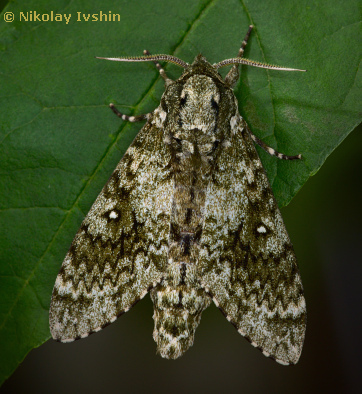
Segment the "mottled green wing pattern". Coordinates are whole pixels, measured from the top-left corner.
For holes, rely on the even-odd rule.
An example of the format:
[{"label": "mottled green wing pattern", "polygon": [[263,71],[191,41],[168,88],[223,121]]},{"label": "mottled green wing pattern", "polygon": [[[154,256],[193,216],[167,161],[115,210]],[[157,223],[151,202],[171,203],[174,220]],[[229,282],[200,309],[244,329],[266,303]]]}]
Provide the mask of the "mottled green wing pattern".
[{"label": "mottled green wing pattern", "polygon": [[140,132],[122,159],[85,218],[65,258],[54,287],[50,310],[50,327],[53,338],[65,342],[88,336],[92,332],[98,331],[128,310],[162,279],[167,261],[169,228],[173,181],[169,171],[170,156],[165,147],[162,129],[157,128],[150,119]]},{"label": "mottled green wing pattern", "polygon": [[299,359],[305,335],[306,311],[302,285],[293,248],[287,233],[279,210],[260,160],[254,147],[245,122],[238,114],[231,119],[232,133],[229,140],[224,141],[224,146],[215,164],[213,178],[208,187],[204,222],[198,266],[202,285],[226,317],[251,344],[260,349],[265,355],[273,358],[281,364],[295,364]]}]

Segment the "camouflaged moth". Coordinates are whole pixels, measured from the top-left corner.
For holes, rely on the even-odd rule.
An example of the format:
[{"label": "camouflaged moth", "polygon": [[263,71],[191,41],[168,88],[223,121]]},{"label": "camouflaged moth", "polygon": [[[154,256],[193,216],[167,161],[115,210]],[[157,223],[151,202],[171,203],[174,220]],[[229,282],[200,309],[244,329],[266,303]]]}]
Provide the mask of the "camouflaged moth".
[{"label": "camouflaged moth", "polygon": [[[125,121],[147,121],[125,154],[85,218],[66,256],[55,283],[50,310],[50,328],[54,339],[64,342],[86,337],[113,322],[149,292],[154,305],[154,336],[160,356],[173,359],[182,355],[193,343],[194,335],[204,309],[213,301],[225,316],[250,343],[281,364],[295,364],[300,356],[305,335],[306,311],[302,285],[293,248],[261,162],[252,141],[280,159],[300,159],[300,155],[286,156],[267,146],[253,135],[238,110],[238,103],[232,89],[239,77],[238,66],[242,64],[277,70],[294,70],[243,59],[243,53],[251,31],[251,25],[236,57],[212,65],[199,54],[191,65],[170,55],[150,55],[146,50],[143,57],[105,58],[118,61],[154,61],[166,85],[159,106],[150,114],[135,116],[122,114],[110,103],[112,110]],[[183,74],[175,81],[171,80],[159,64],[160,60],[174,63],[184,68]],[[234,65],[223,80],[217,70],[225,65]]]}]

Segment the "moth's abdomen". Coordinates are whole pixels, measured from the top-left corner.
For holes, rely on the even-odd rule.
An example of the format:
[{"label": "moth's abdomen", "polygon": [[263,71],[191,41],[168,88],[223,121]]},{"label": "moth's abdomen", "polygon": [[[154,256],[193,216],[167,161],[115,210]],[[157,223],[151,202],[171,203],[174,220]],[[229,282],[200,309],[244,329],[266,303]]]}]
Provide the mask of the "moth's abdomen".
[{"label": "moth's abdomen", "polygon": [[[195,330],[200,322],[202,311],[209,306],[211,300],[202,288],[196,285],[190,268],[185,265],[175,263],[170,265],[169,275],[167,279],[151,291],[151,298],[154,304],[154,331],[153,335],[154,339],[157,344],[157,351],[162,357],[170,359],[175,359],[181,356],[189,347],[193,345],[194,340]],[[178,282],[175,286],[175,281]]]}]

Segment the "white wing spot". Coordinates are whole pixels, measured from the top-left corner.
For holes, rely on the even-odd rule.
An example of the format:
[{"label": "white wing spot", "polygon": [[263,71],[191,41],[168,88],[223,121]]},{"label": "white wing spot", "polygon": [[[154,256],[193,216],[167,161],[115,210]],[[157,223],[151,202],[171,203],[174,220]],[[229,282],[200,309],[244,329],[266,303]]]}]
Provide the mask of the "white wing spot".
[{"label": "white wing spot", "polygon": [[261,226],[257,228],[257,231],[260,233],[266,233],[266,228],[263,226]]},{"label": "white wing spot", "polygon": [[111,211],[109,215],[109,218],[112,219],[116,219],[118,216],[117,212],[113,211]]}]

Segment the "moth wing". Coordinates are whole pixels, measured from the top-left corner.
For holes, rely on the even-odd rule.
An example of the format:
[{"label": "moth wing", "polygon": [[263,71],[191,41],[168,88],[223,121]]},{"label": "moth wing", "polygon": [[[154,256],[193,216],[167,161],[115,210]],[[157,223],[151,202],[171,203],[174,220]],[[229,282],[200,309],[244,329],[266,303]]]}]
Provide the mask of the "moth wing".
[{"label": "moth wing", "polygon": [[57,277],[53,292],[50,310],[50,327],[53,338],[65,342],[88,336],[92,332],[98,331],[128,310],[162,279],[167,260],[170,213],[173,184],[169,171],[170,156],[165,147],[162,130],[152,125],[150,120],[142,129],[120,162],[88,213],[73,241]]},{"label": "moth wing", "polygon": [[215,303],[226,317],[251,344],[260,349],[265,355],[273,358],[281,364],[295,364],[299,359],[304,340],[306,321],[306,311],[304,295],[295,255],[274,196],[267,178],[248,131],[247,126],[240,116],[235,116],[236,132],[231,134],[230,140],[225,142],[223,149],[215,164],[212,181],[208,187],[205,211],[205,218],[201,242],[200,258],[198,264],[202,286],[212,296]]}]

